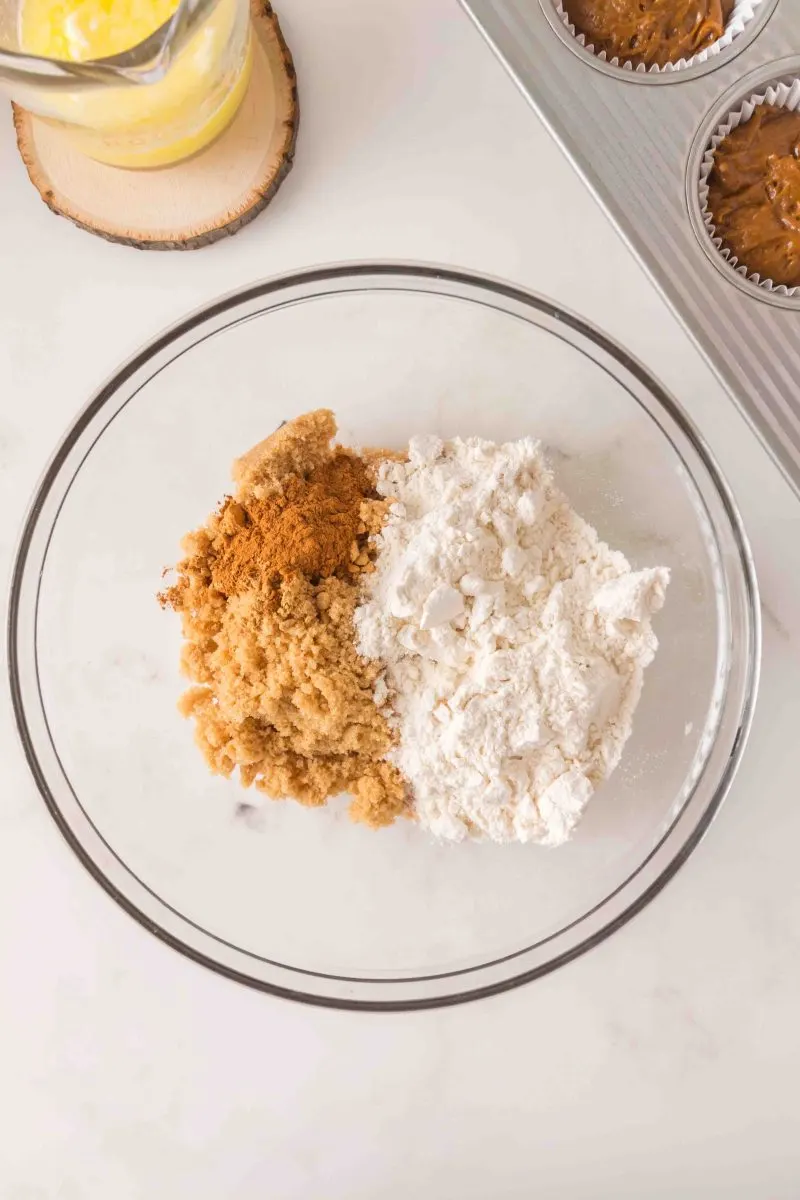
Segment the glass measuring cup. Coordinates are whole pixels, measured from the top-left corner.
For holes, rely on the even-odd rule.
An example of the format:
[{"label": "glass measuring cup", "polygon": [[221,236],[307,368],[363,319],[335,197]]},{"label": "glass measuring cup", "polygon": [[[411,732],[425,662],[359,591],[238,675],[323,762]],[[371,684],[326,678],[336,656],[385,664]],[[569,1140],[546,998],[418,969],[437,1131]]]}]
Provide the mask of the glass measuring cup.
[{"label": "glass measuring cup", "polygon": [[[249,0],[182,0],[168,20],[143,40],[121,53],[79,61],[39,52],[52,33],[53,5],[39,0],[0,0],[0,86],[20,105],[59,128],[89,157],[123,168],[144,168],[168,165],[195,154],[219,135],[232,120],[246,92],[252,60]],[[51,21],[43,32],[40,18]],[[128,17],[136,5],[124,5]]]}]

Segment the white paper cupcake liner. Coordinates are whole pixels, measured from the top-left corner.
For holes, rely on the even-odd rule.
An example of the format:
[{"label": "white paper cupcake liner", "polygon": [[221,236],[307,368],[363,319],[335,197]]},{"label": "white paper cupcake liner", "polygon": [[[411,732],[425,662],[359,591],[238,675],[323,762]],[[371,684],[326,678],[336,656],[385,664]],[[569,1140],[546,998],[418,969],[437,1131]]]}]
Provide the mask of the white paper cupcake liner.
[{"label": "white paper cupcake liner", "polygon": [[758,273],[748,271],[746,264],[740,262],[736,255],[724,246],[721,238],[717,236],[711,213],[708,209],[709,177],[714,164],[715,151],[725,137],[740,125],[749,120],[759,105],[767,104],[793,111],[800,109],[800,78],[785,82],[778,82],[770,85],[762,91],[752,94],[735,109],[730,110],[722,122],[717,126],[706,147],[701,160],[698,183],[699,198],[702,218],[710,239],[720,254],[739,275],[766,291],[789,297],[800,296],[800,287],[774,283],[771,279],[761,277]]},{"label": "white paper cupcake liner", "polygon": [[602,61],[622,70],[638,74],[671,74],[691,66],[704,63],[714,58],[730,45],[744,30],[756,13],[763,0],[737,0],[720,39],[696,55],[660,66],[640,64],[634,67],[630,61],[621,61],[616,57],[609,58],[605,51],[596,51],[592,43],[587,42],[585,35],[577,32],[562,4],[562,0],[555,0],[556,12],[563,24],[580,45]]}]

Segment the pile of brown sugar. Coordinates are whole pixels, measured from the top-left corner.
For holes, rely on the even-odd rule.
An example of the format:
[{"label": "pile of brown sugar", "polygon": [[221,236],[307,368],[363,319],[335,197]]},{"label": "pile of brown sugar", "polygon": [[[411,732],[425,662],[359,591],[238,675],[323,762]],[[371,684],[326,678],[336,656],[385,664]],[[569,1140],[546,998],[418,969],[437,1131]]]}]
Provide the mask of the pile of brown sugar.
[{"label": "pile of brown sugar", "polygon": [[390,824],[408,809],[404,779],[385,758],[393,738],[372,697],[378,668],[357,654],[353,621],[361,574],[372,569],[369,538],[380,528],[387,506],[374,489],[374,466],[379,456],[330,446],[337,428],[331,411],[317,410],[288,423],[234,464],[235,491],[203,527],[185,537],[177,582],[158,598],[181,614],[183,631],[182,670],[195,684],[181,697],[181,711],[195,720],[196,739],[212,771],[229,777],[238,769],[240,781],[275,798],[292,797],[306,805],[323,805],[331,795],[351,792],[350,815],[374,827]]}]

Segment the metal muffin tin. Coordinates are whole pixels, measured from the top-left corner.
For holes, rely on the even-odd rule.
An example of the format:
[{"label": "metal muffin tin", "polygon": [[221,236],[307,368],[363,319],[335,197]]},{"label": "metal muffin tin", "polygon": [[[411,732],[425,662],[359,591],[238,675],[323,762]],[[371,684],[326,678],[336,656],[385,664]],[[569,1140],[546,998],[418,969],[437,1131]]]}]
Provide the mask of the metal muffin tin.
[{"label": "metal muffin tin", "polygon": [[796,491],[800,494],[800,295],[786,296],[761,288],[735,271],[715,247],[702,220],[698,191],[699,164],[712,133],[730,110],[771,81],[800,75],[800,0],[764,0],[746,29],[714,59],[673,72],[641,73],[609,65],[582,47],[560,20],[552,0],[460,0],[463,5],[563,148],[718,374]]}]

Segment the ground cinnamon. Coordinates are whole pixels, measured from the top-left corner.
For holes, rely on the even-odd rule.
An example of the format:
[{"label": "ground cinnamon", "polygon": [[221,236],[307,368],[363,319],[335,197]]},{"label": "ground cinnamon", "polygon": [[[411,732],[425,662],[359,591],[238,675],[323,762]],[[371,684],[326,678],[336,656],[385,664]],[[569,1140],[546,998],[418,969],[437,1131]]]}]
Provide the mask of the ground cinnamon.
[{"label": "ground cinnamon", "polygon": [[[220,536],[217,556],[212,566],[212,585],[226,595],[236,594],[252,586],[266,587],[287,575],[298,572],[310,578],[353,574],[355,561],[363,553],[358,540],[365,541],[366,527],[361,515],[362,501],[376,496],[371,475],[362,459],[351,452],[338,447],[330,460],[313,469],[307,477],[295,473],[282,480],[280,489],[260,499],[227,500],[220,514]],[[354,543],[358,553],[352,554]]]}]

